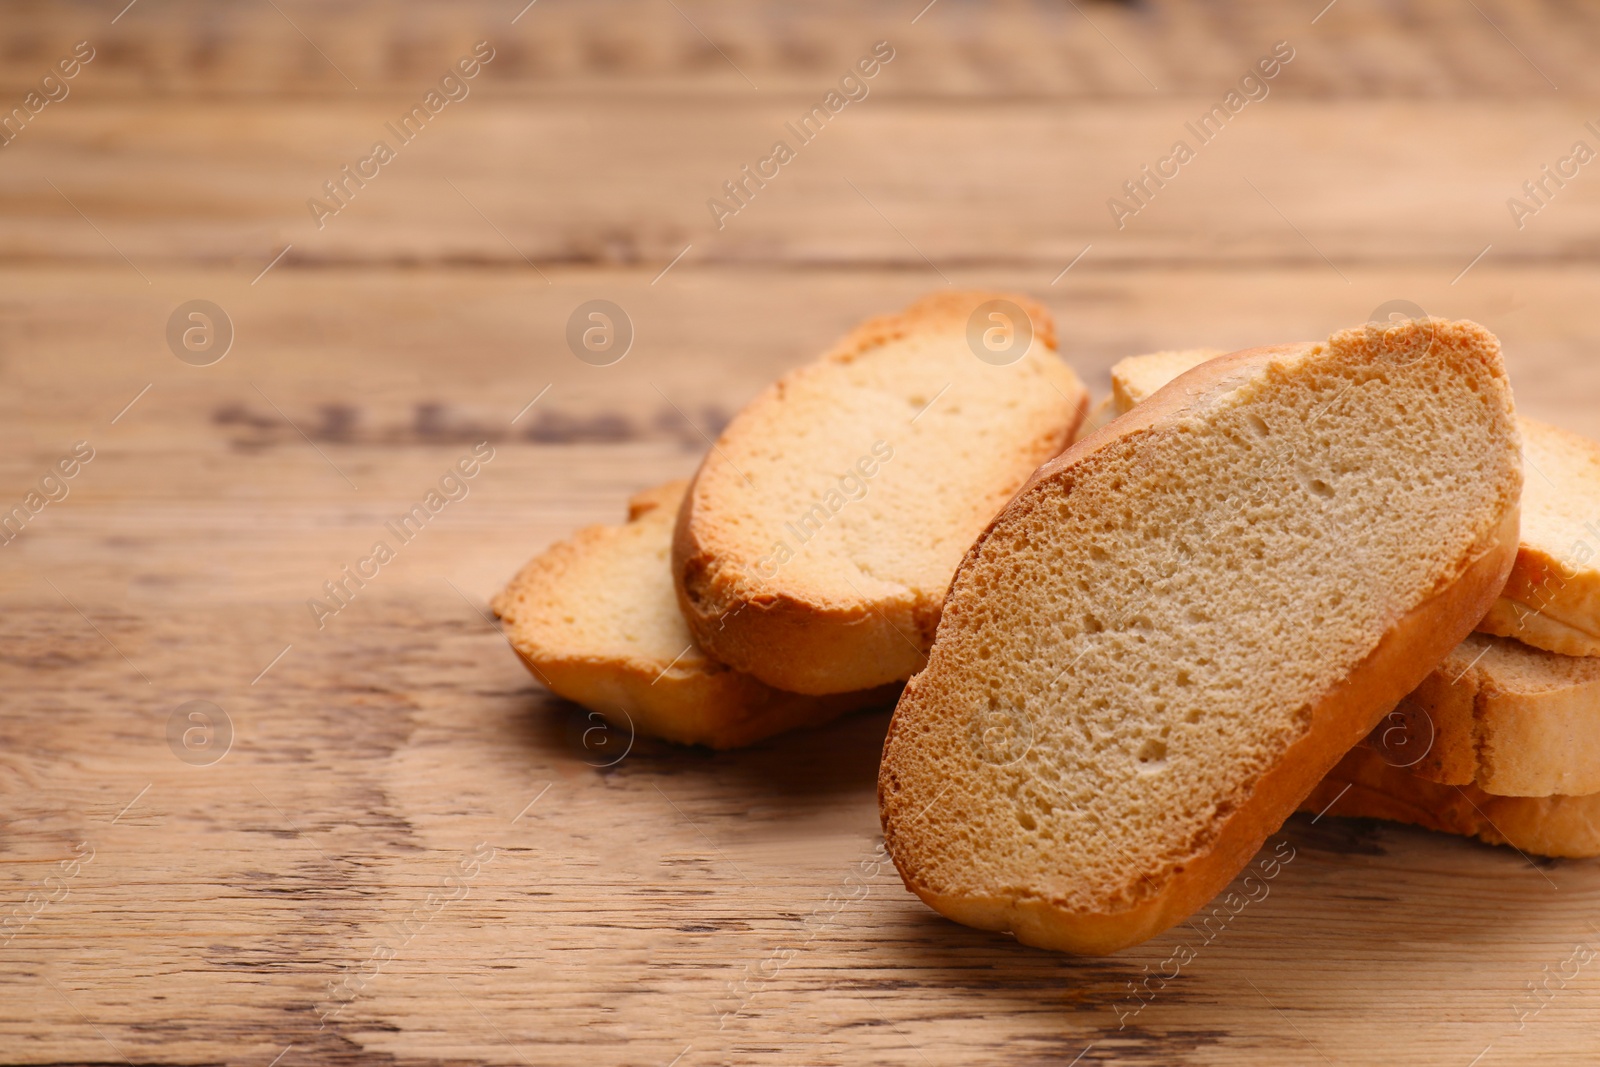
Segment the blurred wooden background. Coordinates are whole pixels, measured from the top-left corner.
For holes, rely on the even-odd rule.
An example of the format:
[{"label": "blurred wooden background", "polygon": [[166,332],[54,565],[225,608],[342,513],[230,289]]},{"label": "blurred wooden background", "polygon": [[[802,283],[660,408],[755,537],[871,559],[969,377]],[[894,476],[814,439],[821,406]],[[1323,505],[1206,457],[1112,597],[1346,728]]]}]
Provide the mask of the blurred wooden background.
[{"label": "blurred wooden background", "polygon": [[[847,877],[875,848],[874,773],[886,712],[724,757],[589,733],[581,713],[540,693],[482,615],[486,599],[528,555],[583,523],[618,519],[627,493],[692,469],[709,436],[757,390],[856,322],[944,284],[1019,288],[1052,307],[1067,355],[1099,392],[1115,358],[1160,347],[1251,344],[1322,336],[1395,299],[1483,322],[1503,338],[1523,410],[1599,436],[1600,168],[1585,165],[1518,227],[1505,203],[1582,141],[1600,149],[1600,13],[1581,5],[1477,0],[1376,3],[827,2],[793,6],[714,0],[422,3],[10,3],[0,15],[0,115],[19,105],[84,40],[95,56],[0,149],[0,512],[15,506],[80,439],[96,456],[0,553],[0,923],[0,1060],[9,1063],[971,1063],[1594,1062],[1594,972],[1534,999],[1528,990],[1597,936],[1600,872],[1406,830],[1296,818],[1282,833],[1297,857],[1253,907],[1134,1018],[1127,986],[1170,957],[1178,933],[1106,961],[1048,955],[938,920],[881,870],[863,895]],[[471,488],[319,632],[305,606],[478,440],[497,450]],[[719,231],[705,205],[882,40],[895,51],[869,88]],[[1105,205],[1282,40],[1294,60],[1120,230]],[[482,72],[319,230],[307,205],[480,40],[495,50]],[[635,341],[620,363],[591,367],[566,349],[567,317],[597,297],[626,309]],[[235,339],[220,363],[193,367],[168,349],[168,318],[197,298],[226,311]],[[232,723],[231,751],[212,766],[167,737],[179,705],[214,702]]]}]

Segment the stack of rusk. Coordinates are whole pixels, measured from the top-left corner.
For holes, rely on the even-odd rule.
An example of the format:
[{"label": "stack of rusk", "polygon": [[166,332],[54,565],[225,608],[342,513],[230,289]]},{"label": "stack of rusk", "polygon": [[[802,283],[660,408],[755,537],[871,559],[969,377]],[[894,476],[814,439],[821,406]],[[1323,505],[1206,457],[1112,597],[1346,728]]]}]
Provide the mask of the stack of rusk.
[{"label": "stack of rusk", "polygon": [[[1088,392],[1056,351],[1054,325],[1045,309],[1023,296],[955,292],[930,295],[897,314],[867,320],[825,354],[765,389],[725,429],[691,483],[677,480],[642,492],[629,503],[627,525],[590,527],[534,557],[492,603],[510,642],[531,672],[551,690],[608,718],[620,730],[719,749],[743,747],[797,727],[818,725],[856,708],[892,706],[904,681],[924,663],[949,579],[971,541],[1036,468],[1068,446],[1087,409]],[[988,361],[975,356],[968,329],[975,314],[991,336],[976,339]],[[915,525],[884,522],[885,510],[925,516]],[[715,542],[715,572],[700,566],[707,542]],[[681,558],[674,582],[674,535]],[[865,568],[839,562],[866,556]]]},{"label": "stack of rusk", "polygon": [[1476,323],[1430,319],[1364,324],[1313,343],[1156,353],[1117,364],[1111,396],[1097,406],[1060,354],[1050,315],[1021,295],[945,291],[857,327],[831,350],[766,388],[725,427],[693,477],[639,493],[623,525],[590,527],[536,555],[493,602],[513,649],[544,686],[635,733],[720,749],[745,746],[861,708],[896,704],[880,767],[879,804],[887,848],[908,888],[945,916],[1047,948],[1112,952],[1173,926],[1223,889],[1294,810],[1398,820],[1549,856],[1600,855],[1600,447],[1516,414],[1498,340]]}]

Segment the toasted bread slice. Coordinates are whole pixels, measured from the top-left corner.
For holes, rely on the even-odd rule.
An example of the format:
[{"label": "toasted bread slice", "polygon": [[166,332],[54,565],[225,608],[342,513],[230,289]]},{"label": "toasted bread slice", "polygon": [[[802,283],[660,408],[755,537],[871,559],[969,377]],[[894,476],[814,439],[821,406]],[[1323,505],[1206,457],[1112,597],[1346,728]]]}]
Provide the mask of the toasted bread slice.
[{"label": "toasted bread slice", "polygon": [[[1369,770],[1335,813],[1392,818],[1479,837],[1486,820],[1464,797],[1476,797],[1479,809],[1492,805],[1526,851],[1568,856],[1600,854],[1600,800],[1587,797],[1600,791],[1600,656],[1600,640],[1584,632],[1600,615],[1600,445],[1523,415],[1519,420],[1525,464],[1520,551],[1506,593],[1520,593],[1522,601],[1502,594],[1479,628],[1493,633],[1516,634],[1533,645],[1474,633],[1461,643],[1371,734],[1368,744],[1378,751],[1354,750],[1333,774],[1341,786],[1352,782],[1350,767]],[[1100,425],[1128,410],[1195,365],[1222,354],[1212,348],[1129,356],[1113,367],[1113,391]],[[1541,840],[1528,827],[1567,826],[1548,849],[1529,843]],[[1511,802],[1521,797],[1554,798],[1554,808]],[[1465,793],[1430,788],[1431,783],[1478,787]],[[1436,798],[1442,807],[1430,817],[1427,805]],[[1542,650],[1559,644],[1565,656]],[[1576,619],[1578,627],[1559,622],[1558,617]],[[1485,839],[1501,843],[1489,827]]]},{"label": "toasted bread slice", "polygon": [[[1516,638],[1526,644],[1568,656],[1600,656],[1600,444],[1537,420],[1519,416],[1526,469],[1519,555],[1506,589],[1477,628],[1483,632]],[[1183,371],[1215,354],[1211,349],[1199,349],[1131,357],[1113,367],[1113,418],[1125,412]]]},{"label": "toasted bread slice", "polygon": [[1488,793],[1506,796],[1582,795],[1600,792],[1600,658],[1565,656],[1525,646],[1515,640],[1474,633],[1457,646],[1435,670],[1375,728],[1367,743],[1413,775],[1448,785],[1475,785]]},{"label": "toasted bread slice", "polygon": [[1521,466],[1509,388],[1496,338],[1474,323],[1430,320],[1341,331],[1326,341],[1249,350],[1206,362],[1042,468],[973,545],[953,581],[927,668],[910,681],[897,707],[881,764],[879,794],[886,844],[907,886],[945,916],[1043,947],[1102,954],[1140,941],[1183,919],[1224,887],[1331,768],[1468,633],[1502,586],[1515,554]]},{"label": "toasted bread slice", "polygon": [[856,329],[828,354],[780,379],[735,417],[704,461],[681,509],[674,545],[674,568],[683,612],[695,637],[710,656],[788,691],[817,694],[857,690],[905,679],[924,664],[946,588],[968,544],[1034,469],[1065,447],[1087,406],[1087,394],[1074,373],[1055,353],[1054,326],[1044,309],[1023,297],[982,293],[940,293]]},{"label": "toasted bread slice", "polygon": [[616,726],[677,742],[701,744],[720,749],[742,747],[795,727],[819,724],[855,708],[892,703],[898,687],[819,698],[782,692],[708,658],[696,645],[677,608],[669,562],[673,522],[687,483],[679,480],[639,494],[630,501],[627,525],[589,527],[533,558],[492,603],[508,639],[530,671],[553,692],[602,714]]},{"label": "toasted bread slice", "polygon": [[1526,467],[1521,551],[1505,590],[1478,628],[1486,632],[1515,638],[1529,645],[1570,656],[1600,657],[1600,445],[1568,431],[1524,417],[1521,421]]},{"label": "toasted bread slice", "polygon": [[1490,794],[1472,785],[1451,786],[1424,779],[1390,763],[1370,747],[1354,747],[1305,800],[1300,810],[1321,815],[1376,818],[1413,824],[1437,831],[1476,837],[1488,843],[1511,845],[1524,853],[1574,858],[1600,856],[1600,794],[1509,797]]},{"label": "toasted bread slice", "polygon": [[[1463,642],[1374,731],[1368,742],[1414,775],[1453,786],[1475,784],[1485,792],[1505,796],[1581,795],[1600,792],[1600,658],[1573,658],[1590,655],[1584,628],[1600,629],[1600,545],[1600,446],[1555,427],[1519,415],[1525,469],[1519,554],[1507,587],[1478,628],[1493,633],[1510,633],[1533,645],[1475,634]],[[1113,369],[1114,399],[1126,411],[1205,356],[1209,349],[1126,358]],[[1564,655],[1541,650],[1559,644]]]}]

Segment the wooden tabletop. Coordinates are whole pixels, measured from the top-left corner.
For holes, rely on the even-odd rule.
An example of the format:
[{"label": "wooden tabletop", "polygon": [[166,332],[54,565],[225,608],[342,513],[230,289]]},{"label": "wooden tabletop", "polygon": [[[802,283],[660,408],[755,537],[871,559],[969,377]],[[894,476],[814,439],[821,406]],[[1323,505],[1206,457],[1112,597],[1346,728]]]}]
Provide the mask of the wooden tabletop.
[{"label": "wooden tabletop", "polygon": [[[1600,165],[1573,161],[1575,141],[1600,150],[1600,14],[1559,2],[1269,3],[819,2],[796,7],[725,0],[519,0],[442,4],[81,0],[7,8],[0,104],[24,108],[0,153],[0,511],[25,510],[0,552],[0,1063],[314,1064],[1480,1064],[1600,1062],[1600,869],[1395,827],[1296,816],[1267,846],[1283,863],[1267,895],[1206,936],[1184,927],[1108,960],[1058,956],[943,921],[906,892],[880,853],[874,781],[887,710],[722,756],[605,731],[533,683],[485,615],[487,600],[528,556],[582,524],[619,519],[628,493],[692,471],[708,440],[753,393],[858,321],[945,285],[1020,289],[1051,307],[1066,354],[1099,393],[1116,358],[1161,347],[1234,346],[1321,337],[1395,299],[1485,323],[1504,340],[1521,410],[1600,436]],[[494,456],[456,499],[331,617],[307,608],[476,445]],[[881,43],[894,57],[720,227],[708,205]],[[604,367],[578,360],[565,341],[573,310],[598,298],[623,308],[634,335],[625,358]],[[492,52],[408,141],[387,132],[477,48]],[[1234,112],[1223,101],[1280,41],[1293,55]],[[1124,191],[1181,139],[1194,156],[1135,202]],[[383,139],[394,152],[360,185],[344,179]],[[1221,105],[1226,127],[1203,143],[1187,127]]]}]

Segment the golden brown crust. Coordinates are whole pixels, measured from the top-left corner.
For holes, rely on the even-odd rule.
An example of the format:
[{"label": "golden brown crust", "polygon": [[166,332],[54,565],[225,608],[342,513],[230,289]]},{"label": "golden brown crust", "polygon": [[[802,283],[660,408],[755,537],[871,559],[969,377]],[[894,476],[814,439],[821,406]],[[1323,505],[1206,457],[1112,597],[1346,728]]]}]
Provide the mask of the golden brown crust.
[{"label": "golden brown crust", "polygon": [[1506,796],[1583,795],[1600,792],[1600,661],[1566,656],[1526,646],[1512,639],[1478,633],[1468,637],[1375,728],[1367,743],[1414,776],[1449,785],[1475,785],[1492,794]]},{"label": "golden brown crust", "polygon": [[1111,375],[1113,392],[1111,398],[1116,415],[1125,413],[1148,398],[1173,379],[1202,363],[1226,354],[1226,350],[1206,347],[1193,349],[1167,350],[1126,358],[1113,365]]},{"label": "golden brown crust", "polygon": [[629,498],[627,508],[627,521],[631,523],[658,509],[672,509],[674,514],[681,503],[689,482],[684,479],[678,479],[638,492]]},{"label": "golden brown crust", "polygon": [[[1558,565],[1540,560],[1538,555],[1525,547],[1503,593],[1477,627],[1481,632],[1515,638],[1539,648],[1570,656],[1600,657],[1600,638],[1587,629],[1600,614],[1592,607],[1573,613],[1570,622],[1558,617],[1565,607],[1542,603],[1537,591]],[[1600,602],[1600,592],[1590,590],[1587,599]]]},{"label": "golden brown crust", "polygon": [[821,725],[850,712],[871,707],[888,707],[898,695],[899,685],[823,697],[811,697],[772,689],[750,676],[716,665],[664,677],[640,661],[593,659],[562,655],[542,655],[514,642],[513,649],[530,672],[555,694],[599,713],[617,730],[721,750],[747,747],[790,730]]},{"label": "golden brown crust", "polygon": [[874,604],[765,589],[753,593],[740,587],[738,579],[715,567],[715,553],[703,545],[701,511],[708,506],[692,482],[677,516],[673,545],[673,569],[681,611],[697,642],[719,660],[770,678],[780,678],[789,691],[822,695],[857,683],[856,672],[840,665],[866,663],[876,673],[907,678],[921,667],[938,619],[907,590],[895,597],[882,597]]},{"label": "golden brown crust", "polygon": [[[990,894],[944,895],[921,882],[917,861],[900,839],[899,824],[917,818],[923,799],[898,785],[915,743],[906,732],[923,700],[920,675],[910,681],[892,720],[880,769],[879,799],[885,842],[906,886],[941,914],[977,928],[1011,931],[1026,944],[1087,954],[1106,954],[1143,940],[1182,920],[1223,889],[1328,771],[1471,630],[1503,586],[1518,546],[1518,513],[1513,504],[1486,538],[1471,548],[1430,597],[1401,616],[1362,663],[1312,706],[1309,728],[1251,788],[1194,854],[1172,865],[1154,889],[1127,908],[1106,914],[1070,910],[1060,903],[1011,888]],[[969,551],[951,587],[953,597],[965,571],[977,564],[985,542],[1039,484],[1057,479],[1070,488],[1075,467],[1116,442],[1160,426],[1212,392],[1248,378],[1279,357],[1308,349],[1308,343],[1250,349],[1213,359],[1184,374],[1114,422],[1085,437],[1037,471],[990,524]]]},{"label": "golden brown crust", "polygon": [[1475,781],[1479,767],[1475,721],[1481,676],[1467,660],[1459,661],[1458,652],[1470,645],[1470,639],[1454,651],[1374,727],[1365,744],[1392,754],[1392,759],[1409,763],[1411,773],[1445,783],[1467,784]]},{"label": "golden brown crust", "polygon": [[[559,623],[556,616],[583,604],[587,591],[602,592],[594,583],[628,579],[610,574],[661,566],[660,583],[667,584],[666,561],[653,558],[666,552],[673,514],[687,484],[681,480],[641,492],[630,500],[628,527],[600,526],[588,527],[534,557],[492,602],[510,644],[528,670],[554,693],[596,711],[625,734],[631,731],[685,744],[702,744],[717,749],[744,747],[793,728],[819,725],[849,711],[892,703],[899,686],[816,697],[780,691],[704,656],[682,631],[683,646],[670,650],[638,640],[600,639],[581,625]],[[669,591],[652,599],[647,588],[628,588],[630,612],[675,611]],[[652,619],[635,619],[638,629],[681,630],[681,626],[651,626]],[[619,568],[593,566],[601,558],[630,566]]]},{"label": "golden brown crust", "polygon": [[857,326],[821,358],[820,362],[846,362],[870,350],[924,330],[950,327],[965,328],[968,317],[977,305],[989,300],[1007,300],[1021,308],[1029,318],[1038,340],[1051,350],[1057,350],[1057,336],[1053,318],[1042,304],[1021,294],[992,291],[962,291],[940,290],[919,299],[899,312],[871,318]]},{"label": "golden brown crust", "polygon": [[1352,749],[1304,801],[1299,810],[1317,815],[1375,818],[1407,823],[1440,832],[1475,837],[1490,844],[1508,844],[1526,853],[1557,857],[1580,858],[1600,855],[1600,795],[1556,795],[1545,797],[1505,797],[1487,793],[1474,786],[1450,786],[1424,779],[1386,762],[1378,752],[1361,746]]},{"label": "golden brown crust", "polygon": [[[1019,490],[1012,502],[1027,492],[1032,486],[1074,466],[1082,460],[1121,439],[1148,429],[1185,408],[1193,397],[1220,387],[1232,380],[1243,380],[1278,357],[1310,347],[1310,343],[1289,343],[1243,350],[1210,360],[1176,378],[1148,400],[1091,434],[1082,438],[1057,457],[1042,465]],[[983,536],[987,536],[1004,516],[1004,510],[990,523]]]},{"label": "golden brown crust", "polygon": [[722,572],[712,570],[714,553],[702,549],[697,529],[703,501],[690,487],[677,516],[673,548],[673,566],[681,611],[697,642],[720,661],[749,669],[753,676],[781,680],[788,691],[824,696],[863,681],[863,667],[874,676],[909,677],[925,663],[925,652],[937,627],[937,606],[920,601],[908,590],[881,597],[874,603],[768,589],[753,593],[741,589]]},{"label": "golden brown crust", "polygon": [[[1184,860],[1162,891],[1127,910],[1109,914],[1069,913],[1049,901],[941,896],[918,886],[891,843],[892,818],[880,775],[880,804],[884,809],[885,842],[907,886],[938,912],[973,927],[1011,931],[1025,944],[1086,954],[1106,954],[1147,939],[1198,910],[1230,882],[1342,755],[1361,740],[1389,708],[1416,685],[1418,671],[1437,661],[1464,635],[1503,582],[1517,544],[1517,516],[1512,514],[1494,539],[1445,590],[1405,615],[1360,666],[1312,708],[1311,727],[1257,783],[1250,794],[1221,825],[1206,849]],[[891,742],[886,740],[885,769],[889,764]],[[897,710],[889,738],[901,720]]]},{"label": "golden brown crust", "polygon": [[[1088,395],[1069,368],[1055,357],[1056,331],[1049,313],[1036,302],[1016,294],[988,292],[939,292],[919,300],[900,313],[871,319],[856,328],[819,359],[785,376],[764,391],[735,419],[696,474],[678,514],[673,543],[673,572],[683,615],[700,646],[718,660],[786,691],[817,695],[856,690],[908,678],[925,664],[943,602],[944,578],[936,592],[888,580],[864,579],[845,592],[761,576],[746,558],[745,532],[725,521],[725,500],[706,484],[708,468],[725,462],[722,452],[732,434],[766,438],[771,429],[758,420],[773,417],[791,383],[827,367],[849,363],[890,342],[921,333],[964,330],[973,308],[991,299],[1011,300],[1029,315],[1036,340],[1051,352],[1047,381],[1070,402],[1065,417],[1040,426],[1034,439],[1013,441],[1015,480],[1066,447],[1088,407]],[[973,528],[993,513],[985,509]]]}]

